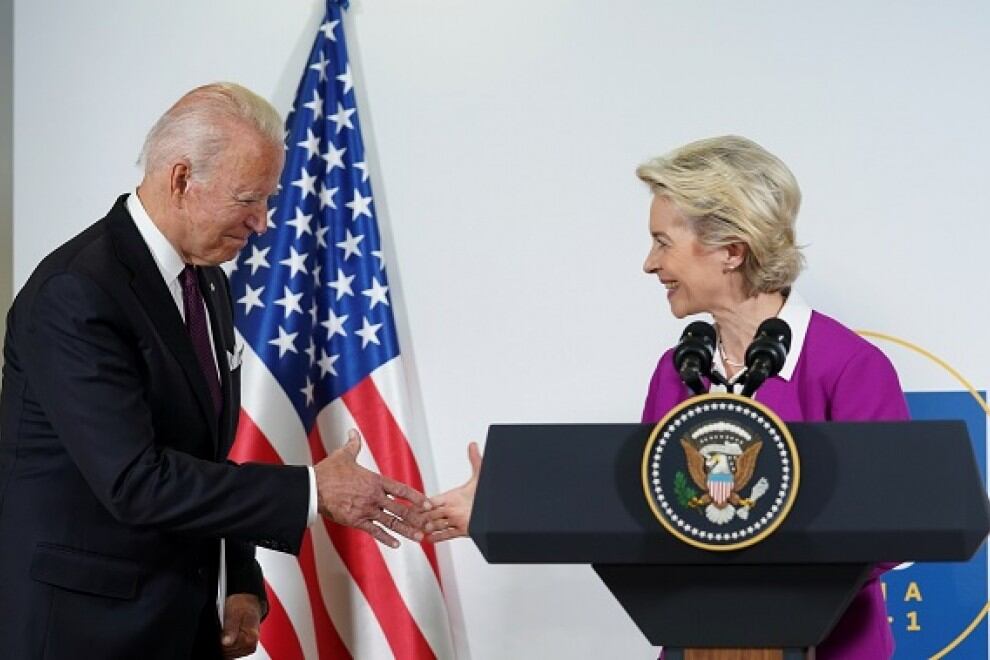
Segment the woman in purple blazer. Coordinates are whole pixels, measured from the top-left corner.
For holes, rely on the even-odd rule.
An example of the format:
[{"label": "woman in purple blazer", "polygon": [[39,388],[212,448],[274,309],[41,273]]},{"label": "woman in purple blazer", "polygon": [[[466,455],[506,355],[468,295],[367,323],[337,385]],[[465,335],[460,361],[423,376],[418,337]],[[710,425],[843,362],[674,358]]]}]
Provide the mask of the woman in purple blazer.
[{"label": "woman in purple blazer", "polygon": [[[714,367],[732,384],[745,372],[743,355],[761,322],[775,316],[787,322],[792,332],[791,348],[780,374],[766,381],[754,396],[786,421],[890,421],[908,419],[907,405],[894,369],[882,352],[833,319],[811,309],[791,287],[803,265],[794,230],[801,194],[793,174],[779,159],[748,139],[731,136],[696,141],[638,167],[637,174],[653,191],[649,228],[654,241],[643,267],[663,284],[671,311],[676,318],[705,312],[713,318],[718,338]],[[836,627],[816,651],[819,660],[890,658],[894,647],[878,577],[892,565],[879,564]],[[650,383],[642,418],[644,422],[656,422],[675,406],[693,395],[677,375],[670,349],[660,359]]]},{"label": "woman in purple blazer", "polygon": [[[663,283],[672,314],[678,318],[706,312],[715,322],[718,352],[713,366],[732,384],[745,371],[743,356],[760,323],[775,315],[788,323],[792,332],[791,348],[781,372],[764,383],[754,396],[785,421],[891,421],[908,419],[906,403],[893,366],[879,350],[836,321],[809,308],[792,287],[804,263],[793,230],[802,195],[792,172],[777,158],[746,138],[728,136],[693,142],[637,168],[637,174],[653,191],[649,228],[654,241],[643,268]],[[827,639],[815,649],[819,660],[872,660],[891,657],[894,646],[877,577],[893,565],[879,565]],[[438,541],[465,535],[481,460],[476,444],[468,449],[474,473],[468,483],[432,498],[432,540]],[[657,422],[676,405],[693,395],[677,375],[670,349],[662,355],[651,380],[642,417],[644,422]]]}]

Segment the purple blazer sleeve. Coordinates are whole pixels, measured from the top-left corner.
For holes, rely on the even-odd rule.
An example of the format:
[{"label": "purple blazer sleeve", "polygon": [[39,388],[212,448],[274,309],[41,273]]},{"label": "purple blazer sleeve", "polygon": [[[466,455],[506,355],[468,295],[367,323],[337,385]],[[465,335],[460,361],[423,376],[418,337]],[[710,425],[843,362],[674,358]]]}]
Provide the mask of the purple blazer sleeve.
[{"label": "purple blazer sleeve", "polygon": [[829,401],[828,419],[836,421],[901,421],[909,419],[907,404],[897,375],[888,358],[877,348],[864,342],[862,349],[855,352],[845,365],[835,383]]},{"label": "purple blazer sleeve", "polygon": [[674,368],[672,356],[673,349],[668,349],[661,357],[656,367],[650,382],[641,418],[642,422],[646,423],[657,422],[676,405],[690,397],[692,392],[683,384]]}]

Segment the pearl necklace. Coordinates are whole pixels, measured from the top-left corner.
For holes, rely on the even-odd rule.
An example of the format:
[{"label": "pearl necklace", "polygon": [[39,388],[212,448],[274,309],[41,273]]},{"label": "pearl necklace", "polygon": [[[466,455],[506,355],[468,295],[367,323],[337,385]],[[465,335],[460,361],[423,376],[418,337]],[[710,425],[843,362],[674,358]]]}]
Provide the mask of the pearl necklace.
[{"label": "pearl necklace", "polygon": [[725,364],[733,367],[740,368],[745,366],[745,362],[742,363],[731,360],[728,356],[724,348],[724,344],[720,335],[718,338],[718,347],[721,358]]}]

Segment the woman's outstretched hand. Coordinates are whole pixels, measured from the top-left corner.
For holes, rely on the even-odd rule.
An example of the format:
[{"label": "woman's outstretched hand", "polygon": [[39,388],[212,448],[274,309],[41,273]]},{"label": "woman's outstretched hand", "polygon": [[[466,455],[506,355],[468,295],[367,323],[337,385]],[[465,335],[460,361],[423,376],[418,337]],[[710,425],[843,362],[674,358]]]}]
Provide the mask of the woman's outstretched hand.
[{"label": "woman's outstretched hand", "polygon": [[427,534],[426,541],[439,542],[467,535],[472,506],[482,462],[482,455],[476,442],[471,442],[468,446],[468,457],[471,465],[472,473],[468,481],[461,485],[438,495],[430,497],[426,515],[428,521],[425,526]]}]

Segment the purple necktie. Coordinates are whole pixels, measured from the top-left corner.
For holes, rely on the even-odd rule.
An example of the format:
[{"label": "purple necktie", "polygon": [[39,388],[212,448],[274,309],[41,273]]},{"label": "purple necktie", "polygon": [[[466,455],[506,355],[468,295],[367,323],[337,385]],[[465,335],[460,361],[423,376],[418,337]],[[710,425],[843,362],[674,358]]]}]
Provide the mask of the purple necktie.
[{"label": "purple necktie", "polygon": [[186,328],[192,342],[198,362],[209,389],[214,406],[215,414],[220,417],[222,397],[216,366],[211,348],[209,344],[208,321],[201,292],[199,286],[195,267],[187,264],[180,275],[182,290]]}]

